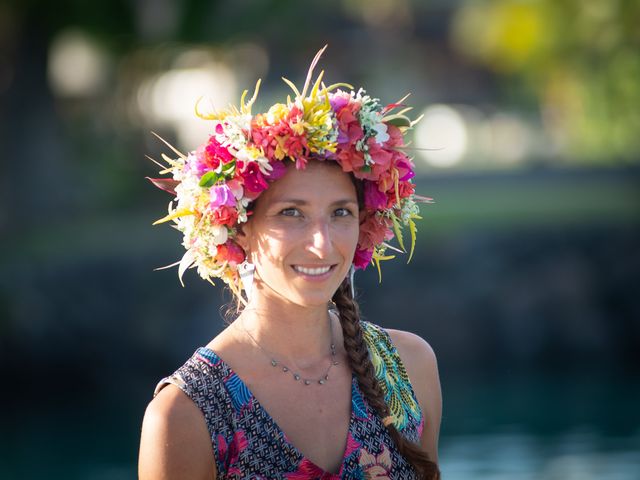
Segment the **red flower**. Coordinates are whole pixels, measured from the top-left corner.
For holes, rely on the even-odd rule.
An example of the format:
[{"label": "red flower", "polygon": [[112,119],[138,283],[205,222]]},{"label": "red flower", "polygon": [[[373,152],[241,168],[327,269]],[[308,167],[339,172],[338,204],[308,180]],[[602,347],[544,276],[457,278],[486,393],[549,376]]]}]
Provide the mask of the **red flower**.
[{"label": "red flower", "polygon": [[392,229],[392,222],[389,218],[379,215],[377,215],[375,211],[365,211],[361,213],[360,231],[358,245],[359,248],[367,250],[371,250],[384,241],[392,239],[394,235]]},{"label": "red flower", "polygon": [[237,221],[238,213],[235,208],[227,206],[221,206],[213,211],[214,222],[219,225],[226,225],[230,227],[234,226]]},{"label": "red flower", "polygon": [[226,261],[232,266],[236,266],[244,261],[245,257],[245,252],[237,243],[232,240],[228,240],[224,244],[218,245],[217,249],[216,260],[221,263]]},{"label": "red flower", "polygon": [[[415,185],[407,181],[400,181],[398,185],[399,189],[399,195],[400,199],[406,198],[414,194],[415,189]],[[386,208],[392,208],[397,206],[397,199],[396,197],[395,186],[387,191],[387,203]]]}]

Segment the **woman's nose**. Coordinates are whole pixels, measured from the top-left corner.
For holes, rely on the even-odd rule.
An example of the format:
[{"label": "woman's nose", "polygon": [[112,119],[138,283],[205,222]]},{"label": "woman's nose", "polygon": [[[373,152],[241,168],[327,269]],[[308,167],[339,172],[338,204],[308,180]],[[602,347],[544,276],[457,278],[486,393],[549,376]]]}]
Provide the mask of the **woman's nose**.
[{"label": "woman's nose", "polygon": [[326,257],[330,250],[331,246],[330,230],[328,222],[323,220],[321,220],[314,223],[310,233],[311,241],[309,245],[309,249],[320,258]]}]

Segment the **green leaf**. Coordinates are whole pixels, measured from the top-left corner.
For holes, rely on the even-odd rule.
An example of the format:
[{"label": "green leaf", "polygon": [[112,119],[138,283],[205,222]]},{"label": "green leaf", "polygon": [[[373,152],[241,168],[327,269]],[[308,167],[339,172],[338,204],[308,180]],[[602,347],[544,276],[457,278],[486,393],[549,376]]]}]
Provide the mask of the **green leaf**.
[{"label": "green leaf", "polygon": [[393,115],[388,115],[383,118],[383,122],[392,125],[399,127],[411,127],[411,120],[407,117],[403,115],[399,114],[391,114]]},{"label": "green leaf", "polygon": [[215,183],[219,178],[219,174],[214,171],[209,171],[202,176],[199,182],[199,186],[206,188],[213,186]]},{"label": "green leaf", "polygon": [[235,160],[223,165],[222,170],[222,174],[226,176],[228,176],[232,174],[235,169]]},{"label": "green leaf", "polygon": [[406,249],[403,242],[403,238],[402,231],[397,218],[395,215],[391,215],[391,220],[392,218],[394,232],[398,240],[398,242],[403,251],[406,252]]},{"label": "green leaf", "polygon": [[410,262],[413,255],[416,241],[416,237],[417,229],[415,223],[411,217],[409,220],[409,228],[411,236],[411,248],[409,258],[407,262],[408,263]]}]

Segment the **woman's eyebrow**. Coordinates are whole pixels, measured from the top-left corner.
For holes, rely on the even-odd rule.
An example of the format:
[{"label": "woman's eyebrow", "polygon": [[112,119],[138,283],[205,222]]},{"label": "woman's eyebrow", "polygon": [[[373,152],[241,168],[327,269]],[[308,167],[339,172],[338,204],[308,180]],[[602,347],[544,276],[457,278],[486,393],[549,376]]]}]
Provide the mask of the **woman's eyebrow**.
[{"label": "woman's eyebrow", "polygon": [[[284,203],[302,206],[306,206],[313,202],[308,201],[308,200],[292,198],[283,198],[281,199],[277,199],[272,202],[275,204],[280,204]],[[357,200],[349,198],[339,199],[331,203],[332,206],[338,205],[357,204]]]}]

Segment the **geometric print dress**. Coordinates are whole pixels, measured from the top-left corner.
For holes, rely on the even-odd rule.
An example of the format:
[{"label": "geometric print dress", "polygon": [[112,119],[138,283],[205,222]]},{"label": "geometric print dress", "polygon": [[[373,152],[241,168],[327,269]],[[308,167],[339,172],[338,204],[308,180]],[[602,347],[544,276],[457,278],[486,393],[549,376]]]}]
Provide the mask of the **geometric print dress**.
[{"label": "geometric print dress", "polygon": [[[154,396],[169,383],[178,387],[197,405],[204,415],[211,440],[218,478],[223,479],[301,480],[314,479],[324,480],[411,479],[418,478],[413,468],[398,452],[386,428],[367,402],[359,388],[356,376],[352,374],[352,396],[351,413],[346,445],[340,470],[337,474],[326,472],[304,456],[289,440],[271,416],[261,405],[237,374],[211,349],[200,347],[179,369],[159,382],[154,392]],[[414,393],[405,368],[387,332],[377,325],[361,320],[365,340],[379,381],[385,394],[385,400],[391,411],[396,428],[409,440],[419,443],[424,424],[424,417]]]}]

